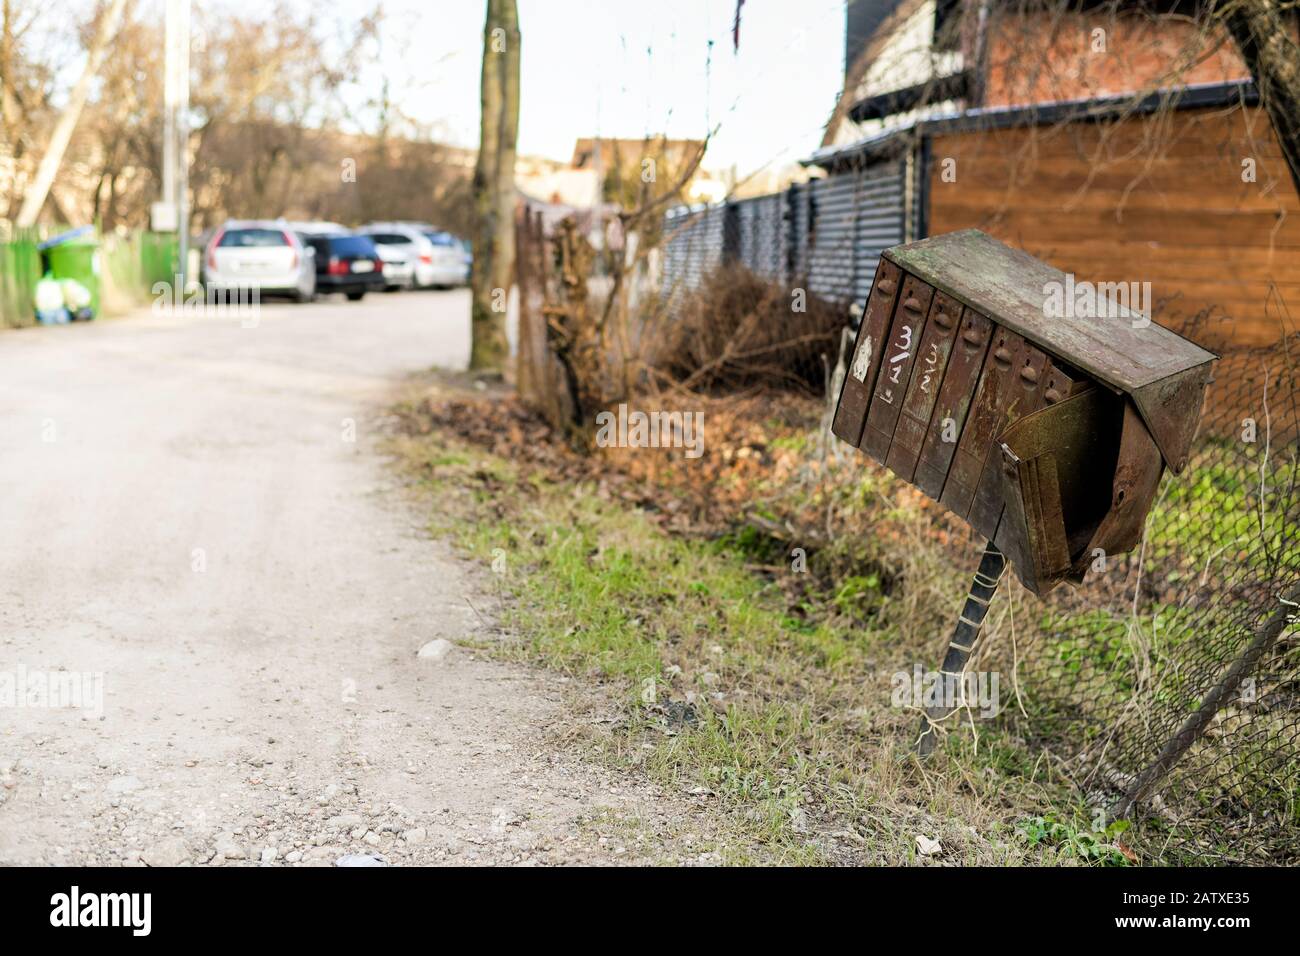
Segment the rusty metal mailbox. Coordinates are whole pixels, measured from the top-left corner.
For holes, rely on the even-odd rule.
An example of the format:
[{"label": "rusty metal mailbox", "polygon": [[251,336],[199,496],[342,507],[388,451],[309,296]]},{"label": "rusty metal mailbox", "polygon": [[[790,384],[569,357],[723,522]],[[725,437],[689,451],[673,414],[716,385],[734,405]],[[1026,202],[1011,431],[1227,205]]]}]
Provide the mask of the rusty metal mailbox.
[{"label": "rusty metal mailbox", "polygon": [[1119,554],[1136,546],[1165,465],[1178,472],[1185,467],[1215,356],[1137,312],[1117,294],[1122,286],[1088,288],[1093,297],[1072,298],[1085,284],[974,229],[896,247],[883,253],[863,317],[835,415],[833,431],[969,523],[1012,563],[1022,583],[1042,595],[1065,579],[1078,584],[1098,553]]}]

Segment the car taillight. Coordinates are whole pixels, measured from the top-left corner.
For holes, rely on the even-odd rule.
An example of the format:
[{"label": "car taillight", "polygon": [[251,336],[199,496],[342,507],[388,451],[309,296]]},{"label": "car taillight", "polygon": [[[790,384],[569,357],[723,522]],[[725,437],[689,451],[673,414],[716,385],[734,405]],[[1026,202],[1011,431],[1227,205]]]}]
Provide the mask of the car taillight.
[{"label": "car taillight", "polygon": [[420,256],[420,261],[425,264],[432,264],[432,256],[427,253],[421,253]]},{"label": "car taillight", "polygon": [[336,257],[331,257],[328,264],[328,274],[333,275],[343,275],[349,273],[349,266],[347,262],[342,261]]},{"label": "car taillight", "polygon": [[293,253],[292,257],[291,266],[292,269],[297,269],[299,262],[299,258],[297,250],[293,245],[293,243],[288,233],[284,231],[281,233],[286,245],[290,247]]},{"label": "car taillight", "polygon": [[217,234],[212,241],[209,247],[207,261],[209,269],[216,269],[215,251],[224,237],[225,230],[221,229]]}]

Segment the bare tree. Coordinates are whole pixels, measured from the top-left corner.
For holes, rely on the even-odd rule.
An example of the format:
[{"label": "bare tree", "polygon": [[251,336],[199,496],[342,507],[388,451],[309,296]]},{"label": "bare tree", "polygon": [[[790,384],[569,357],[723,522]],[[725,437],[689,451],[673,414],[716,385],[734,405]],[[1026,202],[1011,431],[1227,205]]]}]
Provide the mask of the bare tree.
[{"label": "bare tree", "polygon": [[509,351],[505,329],[505,297],[510,287],[515,255],[514,216],[515,199],[514,172],[518,123],[520,40],[516,0],[488,0],[482,63],[480,147],[473,180],[473,190],[477,227],[472,274],[472,328],[471,369],[483,371],[502,371]]},{"label": "bare tree", "polygon": [[1288,4],[1289,10],[1284,16],[1283,4],[1275,0],[1229,0],[1222,4],[1219,14],[1252,76],[1270,118],[1296,187],[1300,191],[1300,50],[1294,37],[1295,15],[1294,5]]},{"label": "bare tree", "polygon": [[35,178],[27,191],[16,221],[18,226],[30,226],[35,222],[45,201],[89,93],[91,82],[98,71],[121,20],[126,0],[112,0],[111,5],[103,16],[97,35],[89,50],[86,65],[69,98],[69,102],[55,127]]}]

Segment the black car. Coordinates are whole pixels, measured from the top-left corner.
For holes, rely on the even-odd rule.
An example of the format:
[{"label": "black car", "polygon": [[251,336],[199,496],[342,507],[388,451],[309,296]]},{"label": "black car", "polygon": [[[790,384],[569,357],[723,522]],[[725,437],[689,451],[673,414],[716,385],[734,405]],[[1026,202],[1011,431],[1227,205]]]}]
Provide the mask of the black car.
[{"label": "black car", "polygon": [[382,291],[385,283],[381,259],[371,239],[364,236],[346,234],[304,235],[303,240],[314,252],[317,280],[317,291],[321,293],[343,292],[349,301],[359,301],[368,291]]}]

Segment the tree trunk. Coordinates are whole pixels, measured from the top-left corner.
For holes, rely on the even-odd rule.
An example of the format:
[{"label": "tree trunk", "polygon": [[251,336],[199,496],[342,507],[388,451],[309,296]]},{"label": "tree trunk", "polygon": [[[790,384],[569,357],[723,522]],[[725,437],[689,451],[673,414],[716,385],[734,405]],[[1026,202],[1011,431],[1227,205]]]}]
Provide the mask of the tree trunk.
[{"label": "tree trunk", "polygon": [[1296,188],[1300,192],[1300,49],[1293,38],[1294,14],[1284,17],[1277,0],[1229,0],[1220,5],[1219,14],[1251,74],[1289,167]]},{"label": "tree trunk", "polygon": [[33,225],[43,206],[90,90],[90,85],[106,54],[109,45],[116,33],[125,7],[125,0],[114,0],[100,22],[100,27],[90,48],[86,65],[70,95],[69,101],[56,125],[35,177],[28,189],[16,220],[16,226],[23,227]]},{"label": "tree trunk", "polygon": [[514,218],[515,196],[514,178],[519,102],[519,62],[520,34],[515,0],[488,0],[482,64],[480,146],[472,183],[477,227],[471,278],[472,296],[472,344],[470,366],[472,370],[502,372],[508,355],[504,309],[511,284],[515,253]]}]

